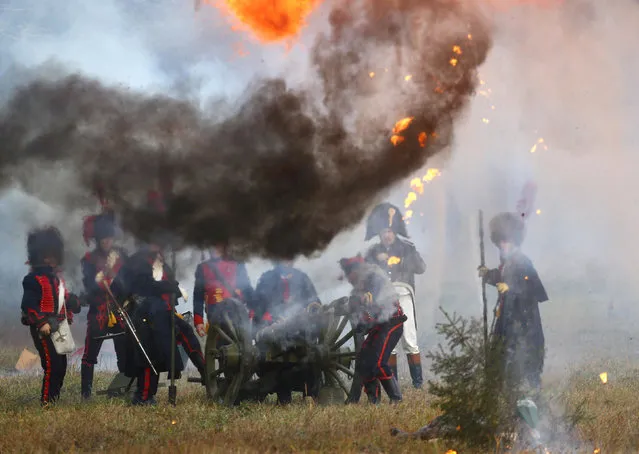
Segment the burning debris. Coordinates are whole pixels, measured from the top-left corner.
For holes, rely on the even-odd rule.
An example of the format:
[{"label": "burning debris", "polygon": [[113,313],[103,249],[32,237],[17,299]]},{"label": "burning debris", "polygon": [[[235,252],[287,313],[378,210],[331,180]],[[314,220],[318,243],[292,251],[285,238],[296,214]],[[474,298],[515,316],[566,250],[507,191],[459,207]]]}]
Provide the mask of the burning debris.
[{"label": "burning debris", "polygon": [[[404,207],[407,208],[411,207],[414,202],[418,200],[418,195],[424,195],[424,183],[429,183],[439,176],[441,176],[441,173],[439,169],[429,168],[426,173],[422,178],[413,178],[410,183],[411,191],[407,195],[404,202]],[[408,222],[413,217],[413,210],[408,209],[403,219]]]},{"label": "burning debris", "polygon": [[[98,181],[120,217],[123,227],[141,240],[156,226],[164,227],[190,245],[202,247],[218,244],[232,244],[237,251],[272,257],[291,257],[324,249],[338,233],[360,221],[379,193],[401,180],[451,143],[455,120],[475,92],[477,67],[484,61],[491,44],[489,28],[467,2],[408,0],[395,7],[384,0],[365,0],[342,4],[330,13],[331,33],[319,36],[310,56],[323,90],[291,89],[283,79],[262,79],[250,87],[235,109],[218,122],[189,102],[164,96],[146,96],[76,75],[55,79],[38,79],[18,88],[0,112],[0,174],[6,187],[17,184],[30,193],[69,210],[90,204],[88,195]],[[155,188],[168,193],[166,214],[150,213],[146,208],[146,193]],[[393,145],[387,138],[395,117],[412,119],[400,125],[402,139]],[[382,60],[387,70],[372,79],[367,76],[376,62]],[[449,65],[451,49],[461,48],[456,66]],[[396,84],[405,74],[413,74],[409,83]],[[365,132],[350,125],[365,124]]]}]

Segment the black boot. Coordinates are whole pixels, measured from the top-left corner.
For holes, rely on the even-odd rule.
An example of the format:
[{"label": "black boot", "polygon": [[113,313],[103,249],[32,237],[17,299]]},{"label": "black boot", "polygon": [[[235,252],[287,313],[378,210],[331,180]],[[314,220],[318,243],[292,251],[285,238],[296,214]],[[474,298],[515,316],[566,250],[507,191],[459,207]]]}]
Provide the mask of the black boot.
[{"label": "black boot", "polygon": [[381,380],[381,383],[391,402],[392,403],[396,403],[402,401],[402,397],[397,378],[393,377],[389,379]]},{"label": "black boot", "polygon": [[286,389],[282,388],[277,391],[277,401],[278,405],[286,405],[291,404],[292,400],[292,393],[290,389]]},{"label": "black boot", "polygon": [[93,365],[88,365],[83,363],[81,366],[81,394],[82,398],[86,400],[91,398],[92,392],[93,377],[94,373],[94,369]]},{"label": "black boot", "polygon": [[354,404],[359,403],[361,396],[362,389],[363,383],[360,375],[357,371],[353,378],[351,388],[348,396],[346,400],[345,404]]},{"label": "black boot", "polygon": [[409,368],[410,373],[413,385],[417,389],[421,389],[423,384],[422,370],[421,363],[421,358],[419,353],[415,354],[408,354],[407,357]]},{"label": "black boot", "polygon": [[388,365],[390,368],[392,372],[394,377],[396,377],[399,382],[398,370],[397,361],[397,354],[391,354],[388,360]]},{"label": "black boot", "polygon": [[365,384],[365,391],[368,397],[368,401],[372,404],[376,404],[380,403],[380,386],[378,380],[374,380]]},{"label": "black boot", "polygon": [[199,351],[194,351],[190,353],[189,358],[193,364],[197,369],[201,377],[202,385],[206,386],[207,379],[205,363],[202,353]]}]

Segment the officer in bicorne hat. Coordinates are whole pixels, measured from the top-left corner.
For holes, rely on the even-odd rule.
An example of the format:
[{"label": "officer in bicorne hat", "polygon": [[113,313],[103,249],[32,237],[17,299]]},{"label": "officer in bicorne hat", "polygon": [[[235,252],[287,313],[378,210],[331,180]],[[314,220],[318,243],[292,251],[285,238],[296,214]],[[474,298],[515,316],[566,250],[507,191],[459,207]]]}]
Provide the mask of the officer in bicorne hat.
[{"label": "officer in bicorne hat", "polygon": [[[422,388],[423,380],[420,353],[417,340],[417,331],[415,301],[415,275],[425,273],[426,266],[421,256],[412,243],[407,240],[408,236],[406,226],[401,213],[397,207],[389,203],[383,203],[376,206],[372,211],[367,220],[366,242],[377,235],[381,241],[373,246],[366,252],[366,260],[379,266],[386,271],[394,285],[399,297],[400,304],[404,313],[408,318],[404,325],[404,329],[401,344],[406,354],[413,385],[417,388]],[[389,360],[389,364],[397,376],[397,353],[395,349]]]},{"label": "officer in bicorne hat", "polygon": [[112,213],[106,212],[99,215],[85,218],[85,240],[92,238],[95,242],[95,249],[85,255],[81,261],[81,267],[83,275],[83,282],[89,306],[89,311],[87,315],[87,330],[81,366],[81,396],[86,399],[91,397],[94,372],[94,368],[105,336],[113,336],[118,368],[120,372],[124,372],[126,346],[124,334],[125,324],[121,317],[117,316],[108,292],[112,282],[127,258],[127,254],[120,248],[114,246],[114,242],[116,226],[114,217]]}]

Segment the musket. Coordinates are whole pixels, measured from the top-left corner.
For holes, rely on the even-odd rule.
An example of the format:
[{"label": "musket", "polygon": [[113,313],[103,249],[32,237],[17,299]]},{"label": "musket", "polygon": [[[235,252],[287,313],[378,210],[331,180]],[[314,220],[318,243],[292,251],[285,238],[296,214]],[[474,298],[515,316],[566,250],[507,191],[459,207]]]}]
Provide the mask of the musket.
[{"label": "musket", "polygon": [[155,375],[159,375],[156,370],[149,356],[144,348],[130,319],[127,313],[117,301],[110,288],[109,284],[105,282],[104,285],[107,292],[115,306],[118,313],[124,321],[127,326],[132,334],[136,342],[148,363]]},{"label": "musket", "polygon": [[[482,289],[483,315],[483,320],[484,342],[485,347],[486,351],[486,357],[488,350],[488,312],[487,305],[486,286],[486,282],[483,276],[481,285]],[[480,249],[480,267],[485,267],[485,257],[484,236],[484,232],[483,211],[479,209],[478,224],[479,229]]]},{"label": "musket", "polygon": [[[177,389],[175,385],[175,375],[176,363],[175,352],[177,348],[175,316],[175,309],[177,300],[177,296],[175,292],[170,294],[171,314],[171,341],[170,364],[171,378],[168,393],[169,402],[172,406],[176,406],[177,398]],[[173,281],[175,281],[176,263],[175,247],[173,245],[171,253],[171,270],[173,274]]]}]

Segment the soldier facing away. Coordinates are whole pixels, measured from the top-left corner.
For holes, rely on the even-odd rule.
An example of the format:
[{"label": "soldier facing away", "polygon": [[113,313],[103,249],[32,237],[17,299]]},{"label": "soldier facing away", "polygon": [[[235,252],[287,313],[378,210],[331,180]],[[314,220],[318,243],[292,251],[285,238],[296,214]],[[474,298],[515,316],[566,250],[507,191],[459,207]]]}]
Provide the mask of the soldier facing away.
[{"label": "soldier facing away", "polygon": [[[307,309],[311,304],[321,304],[315,288],[309,276],[299,269],[293,267],[293,261],[274,262],[274,268],[263,273],[259,279],[255,289],[254,300],[257,313],[255,318],[262,324],[270,324],[281,318],[290,316],[299,311]],[[292,399],[291,387],[284,384],[277,389],[278,403],[287,405]],[[311,384],[307,387],[309,395],[315,396],[317,392],[317,384],[309,376],[306,382]]]},{"label": "soldier facing away", "polygon": [[125,322],[114,312],[108,291],[114,278],[128,257],[123,250],[113,246],[115,234],[115,223],[111,214],[103,214],[87,220],[93,224],[91,235],[95,241],[96,245],[94,250],[86,254],[81,261],[84,288],[87,294],[87,301],[89,305],[89,311],[87,315],[87,330],[81,366],[81,396],[86,399],[91,397],[95,365],[103,343],[103,337],[109,335],[114,336],[113,341],[117,358],[117,366],[119,371],[124,373],[126,347],[125,336]]},{"label": "soldier facing away", "polygon": [[[403,350],[406,354],[413,386],[419,389],[423,384],[423,378],[420,352],[417,339],[417,330],[415,300],[415,275],[425,273],[426,266],[421,256],[413,244],[407,241],[408,236],[406,227],[400,210],[396,207],[389,203],[382,203],[374,208],[369,217],[367,223],[366,242],[378,234],[380,243],[374,245],[367,251],[366,260],[377,265],[387,273],[393,283],[398,294],[401,307],[407,318],[401,340]],[[393,350],[389,363],[397,377],[397,351]]]},{"label": "soldier facing away", "polygon": [[232,298],[242,301],[246,305],[252,319],[256,312],[253,303],[253,289],[244,263],[236,261],[228,252],[225,247],[213,248],[211,258],[199,264],[196,269],[193,296],[194,322],[198,333],[201,337],[206,336],[206,330],[204,322],[204,310],[209,322],[217,319],[218,304],[227,299]]},{"label": "soldier facing away", "polygon": [[299,269],[293,266],[293,261],[274,262],[274,267],[261,275],[255,289],[255,305],[259,310],[258,319],[264,323],[269,323],[288,312],[297,309],[305,309],[312,304],[321,304],[315,288],[309,276]]},{"label": "soldier facing away", "polygon": [[31,231],[27,240],[28,264],[32,267],[23,280],[23,296],[21,306],[23,324],[29,326],[32,339],[41,359],[41,365],[44,372],[40,398],[42,406],[56,401],[59,397],[67,370],[67,357],[65,353],[58,353],[57,348],[52,339],[59,331],[61,324],[66,320],[70,325],[73,321],[73,313],[80,313],[80,303],[77,296],[68,292],[58,267],[62,265],[64,253],[64,243],[58,230],[51,227]]}]

